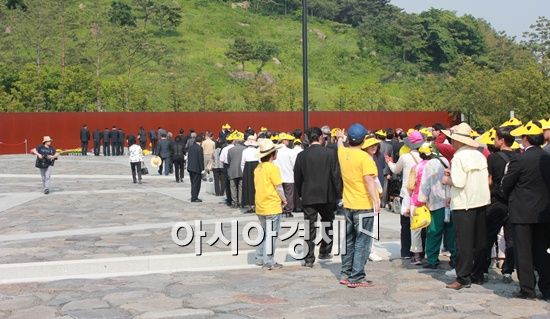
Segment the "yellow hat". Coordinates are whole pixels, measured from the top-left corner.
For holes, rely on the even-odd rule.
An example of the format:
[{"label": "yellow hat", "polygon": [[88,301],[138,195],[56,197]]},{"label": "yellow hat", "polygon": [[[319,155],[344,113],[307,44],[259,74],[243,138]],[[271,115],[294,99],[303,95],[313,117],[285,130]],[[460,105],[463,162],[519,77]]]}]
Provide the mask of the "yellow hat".
[{"label": "yellow hat", "polygon": [[531,136],[543,134],[543,130],[541,126],[537,125],[532,121],[529,121],[528,123],[513,130],[509,133],[513,136],[520,136],[527,135]]},{"label": "yellow hat", "polygon": [[403,155],[411,152],[411,148],[409,146],[405,145],[404,145],[400,148],[399,152],[399,156],[402,156]]},{"label": "yellow hat", "polygon": [[337,128],[333,128],[331,131],[331,137],[335,137],[337,136],[337,132],[341,129]]},{"label": "yellow hat", "polygon": [[410,226],[411,230],[415,230],[425,228],[429,226],[431,222],[431,214],[429,210],[426,206],[424,206],[416,208],[413,214],[413,219]]},{"label": "yellow hat", "polygon": [[375,132],[375,136],[376,135],[386,138],[384,137],[387,137],[387,135],[385,131],[383,130],[379,130]]},{"label": "yellow hat", "polygon": [[278,135],[274,135],[272,136],[271,136],[270,140],[273,141],[279,141],[279,136]]},{"label": "yellow hat", "polygon": [[295,145],[302,144],[302,143],[301,139],[295,138],[293,142],[294,144]]},{"label": "yellow hat", "polygon": [[420,133],[426,137],[433,137],[432,131],[427,128],[421,128],[419,131]]},{"label": "yellow hat", "polygon": [[542,128],[543,130],[547,130],[550,129],[550,118],[546,119],[544,119],[540,120],[541,125],[542,123]]},{"label": "yellow hat", "polygon": [[479,143],[487,145],[493,145],[496,138],[496,130],[493,128],[492,128],[481,135],[476,139]]},{"label": "yellow hat", "polygon": [[234,135],[233,140],[244,140],[244,133],[240,132],[236,130],[236,131],[233,132]]},{"label": "yellow hat", "polygon": [[260,131],[263,132],[267,132],[267,128],[265,127],[261,127]]},{"label": "yellow hat", "polygon": [[227,123],[222,125],[222,129],[229,129],[232,127]]},{"label": "yellow hat", "polygon": [[520,147],[520,144],[515,141],[514,141],[513,145],[511,147],[512,150],[516,150],[520,149],[521,145]]},{"label": "yellow hat", "polygon": [[479,137],[480,135],[477,131],[473,130],[470,135],[470,137],[475,138]]},{"label": "yellow hat", "polygon": [[283,132],[278,135],[278,140],[280,141],[285,140],[292,141],[294,140],[294,136],[291,135],[285,132]]},{"label": "yellow hat", "polygon": [[425,155],[430,156],[432,154],[431,143],[425,142],[425,144],[424,142],[420,148],[418,148],[419,153],[421,153]]},{"label": "yellow hat", "polygon": [[373,137],[369,137],[371,138],[366,138],[361,147],[363,149],[367,149],[369,147],[380,143],[381,142],[377,139]]},{"label": "yellow hat", "polygon": [[523,125],[522,124],[522,122],[516,118],[514,117],[511,118],[511,119],[507,121],[500,125],[500,127],[517,126]]}]

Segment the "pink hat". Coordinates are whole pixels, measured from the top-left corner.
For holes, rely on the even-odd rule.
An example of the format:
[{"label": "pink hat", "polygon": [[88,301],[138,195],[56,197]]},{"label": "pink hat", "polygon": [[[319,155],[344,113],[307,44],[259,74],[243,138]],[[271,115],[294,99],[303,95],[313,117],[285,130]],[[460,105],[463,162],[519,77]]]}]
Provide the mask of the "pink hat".
[{"label": "pink hat", "polygon": [[408,136],[408,137],[404,139],[404,142],[409,148],[414,149],[418,149],[424,143],[424,139],[422,134],[417,130],[413,130]]}]

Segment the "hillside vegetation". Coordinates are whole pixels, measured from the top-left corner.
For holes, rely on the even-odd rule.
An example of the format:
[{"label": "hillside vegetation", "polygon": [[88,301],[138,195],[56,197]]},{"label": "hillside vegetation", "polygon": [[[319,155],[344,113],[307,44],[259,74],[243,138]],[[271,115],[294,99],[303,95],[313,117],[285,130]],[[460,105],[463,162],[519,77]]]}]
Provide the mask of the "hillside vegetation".
[{"label": "hillside vegetation", "polygon": [[[63,0],[3,0],[0,6],[0,110],[5,111],[264,111],[300,110],[302,101],[301,60],[301,20],[300,0],[255,0],[243,2],[207,0],[107,0],[85,1]],[[310,0],[309,16],[310,105],[313,110],[446,110],[463,112],[477,125],[493,124],[506,118],[509,111],[514,109],[519,117],[547,117],[550,110],[549,34],[550,22],[541,16],[522,44],[493,29],[487,22],[471,16],[459,16],[449,11],[432,9],[418,15],[405,13],[385,0]]]}]

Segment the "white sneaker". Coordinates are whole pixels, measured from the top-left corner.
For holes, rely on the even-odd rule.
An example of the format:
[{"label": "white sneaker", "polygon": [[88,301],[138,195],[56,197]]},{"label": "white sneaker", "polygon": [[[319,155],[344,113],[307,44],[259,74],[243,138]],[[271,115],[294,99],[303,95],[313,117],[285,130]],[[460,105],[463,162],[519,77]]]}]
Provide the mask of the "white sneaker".
[{"label": "white sneaker", "polygon": [[384,259],[375,253],[375,252],[371,252],[369,256],[369,260],[374,262],[378,262],[383,260]]},{"label": "white sneaker", "polygon": [[455,278],[457,277],[456,272],[456,270],[455,269],[451,269],[451,270],[445,272],[445,275],[449,277],[455,277]]}]

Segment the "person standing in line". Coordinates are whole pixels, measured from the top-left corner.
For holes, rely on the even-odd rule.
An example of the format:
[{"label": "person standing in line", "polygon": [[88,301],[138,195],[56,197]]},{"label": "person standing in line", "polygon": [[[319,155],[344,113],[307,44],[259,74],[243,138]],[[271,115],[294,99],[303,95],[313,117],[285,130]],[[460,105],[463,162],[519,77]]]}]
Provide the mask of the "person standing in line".
[{"label": "person standing in line", "polygon": [[240,208],[242,200],[242,181],[243,173],[241,167],[242,153],[247,148],[243,145],[244,139],[244,134],[240,132],[236,131],[233,141],[234,146],[228,152],[227,158],[229,166],[228,169],[228,175],[230,180],[231,196],[233,208]]},{"label": "person standing in line", "polygon": [[120,128],[118,130],[118,142],[117,147],[118,145],[118,151],[117,155],[122,156],[124,155],[124,150],[125,144],[126,138],[125,140],[125,135],[124,131]]},{"label": "person standing in line", "polygon": [[343,181],[343,202],[346,225],[346,250],[342,257],[342,263],[340,275],[340,284],[345,285],[349,288],[372,287],[374,283],[366,280],[365,267],[372,247],[372,237],[365,232],[373,233],[374,216],[380,213],[380,202],[376,187],[376,179],[378,174],[376,165],[370,156],[361,149],[368,131],[361,124],[355,123],[348,129],[349,148],[344,146],[344,132],[339,130],[337,134],[338,142],[338,158]]},{"label": "person standing in line", "polygon": [[[136,138],[131,134],[128,138],[129,150],[128,150],[133,182],[135,184],[137,183],[142,184],[142,177],[141,173],[143,158],[143,151],[140,146],[141,145],[136,144]],[[136,177],[137,174],[137,179]]]},{"label": "person standing in line", "polygon": [[226,137],[225,140],[228,144],[222,148],[220,155],[220,160],[223,164],[223,171],[225,179],[225,183],[226,205],[230,207],[233,205],[231,195],[231,188],[230,181],[228,173],[229,164],[228,159],[228,151],[234,147],[233,141],[236,131]]},{"label": "person standing in line", "polygon": [[118,139],[119,141],[118,135],[118,131],[116,127],[117,126],[113,126],[111,130],[110,136],[111,140],[110,139],[111,147],[111,155],[113,156],[117,156],[118,154]]},{"label": "person standing in line", "polygon": [[81,152],[81,155],[86,156],[87,156],[88,146],[88,145],[90,138],[90,132],[87,126],[87,124],[84,124],[82,128],[80,130]]},{"label": "person standing in line", "polygon": [[452,217],[456,232],[456,245],[458,253],[456,265],[456,280],[445,287],[457,290],[470,287],[472,283],[482,285],[484,280],[475,276],[479,273],[476,268],[483,266],[479,262],[484,255],[486,242],[486,207],[490,202],[489,177],[486,158],[478,149],[480,144],[471,138],[472,128],[466,123],[462,123],[449,130],[442,130],[442,133],[451,139],[453,147],[456,151],[451,162],[450,170],[446,169],[443,184],[451,186],[451,203]]},{"label": "person standing in line", "polygon": [[105,128],[102,135],[103,145],[103,155],[106,156],[110,156],[111,145],[110,144],[111,137],[110,136],[111,134],[108,128]]},{"label": "person standing in line", "polygon": [[171,149],[171,159],[173,163],[174,167],[176,183],[183,182],[185,166],[185,145],[180,135],[177,135]]},{"label": "person standing in line", "polygon": [[189,147],[188,154],[188,162],[187,169],[190,177],[191,183],[191,202],[193,203],[202,202],[202,200],[198,198],[200,192],[201,186],[201,176],[204,170],[204,164],[203,151],[201,145],[203,139],[203,135],[199,135],[195,138],[195,142]]},{"label": "person standing in line", "polygon": [[216,140],[216,148],[213,155],[213,171],[215,191],[215,196],[223,196],[225,191],[225,177],[223,171],[223,163],[220,159],[221,149],[222,151],[221,142]]},{"label": "person standing in line", "polygon": [[100,154],[101,136],[101,132],[97,127],[93,133],[93,144],[94,156],[99,156]]},{"label": "person standing in line", "polygon": [[147,135],[145,129],[142,127],[144,126],[140,126],[138,133],[139,143],[142,150],[145,150],[146,148],[147,142]]},{"label": "person standing in line", "polygon": [[162,136],[161,134],[161,139],[158,144],[157,151],[156,155],[160,157],[162,161],[158,171],[159,175],[163,175],[163,174],[168,177],[171,164],[171,147],[172,149],[171,141],[167,139],[167,135],[163,134]]},{"label": "person standing in line", "polygon": [[298,197],[300,197],[302,202],[306,231],[307,254],[304,260],[304,266],[311,268],[315,261],[315,245],[316,229],[315,225],[320,215],[323,234],[327,235],[328,242],[324,235],[320,245],[319,260],[331,259],[333,242],[332,227],[335,216],[336,204],[342,195],[342,179],[338,162],[337,153],[330,149],[322,146],[323,133],[319,127],[312,127],[305,132],[310,144],[308,148],[297,155],[293,171],[295,185]]},{"label": "person standing in line", "polygon": [[254,183],[256,191],[255,195],[256,213],[263,230],[263,238],[256,251],[256,265],[268,270],[279,269],[283,266],[274,260],[276,245],[276,239],[280,230],[282,209],[281,203],[286,204],[286,200],[283,189],[281,175],[277,166],[273,164],[273,160],[275,160],[277,155],[277,150],[282,146],[273,144],[271,140],[265,139],[261,139],[259,143],[258,156],[261,162],[254,171]]},{"label": "person standing in line", "polygon": [[297,155],[297,153],[290,148],[295,137],[284,132],[279,134],[279,143],[284,146],[278,151],[277,158],[274,162],[280,169],[283,181],[283,187],[287,201],[287,205],[283,209],[283,217],[293,217],[292,213],[296,207],[297,199],[297,194],[294,183],[294,167]]},{"label": "person standing in line", "polygon": [[544,134],[541,123],[537,121],[532,121],[510,132],[512,136],[521,137],[524,153],[512,159],[502,180],[502,189],[504,197],[508,199],[509,218],[512,225],[514,252],[517,268],[520,290],[514,294],[514,297],[524,299],[532,299],[536,297],[535,286],[536,282],[535,269],[538,274],[538,286],[544,300],[550,301],[550,166],[550,155],[542,150],[541,146],[544,142]]},{"label": "person standing in line", "polygon": [[51,145],[53,140],[48,136],[44,136],[43,139],[42,144],[31,150],[31,154],[37,155],[37,162],[36,166],[39,168],[42,180],[43,190],[44,194],[49,194],[51,186],[51,175],[53,170],[54,162],[58,159],[60,154],[57,152],[55,148]]},{"label": "person standing in line", "polygon": [[154,155],[157,151],[157,148],[158,138],[156,133],[154,129],[151,129],[149,132],[149,136],[151,143],[151,151]]},{"label": "person standing in line", "polygon": [[241,164],[241,169],[243,172],[242,195],[242,200],[241,204],[243,208],[248,208],[247,213],[254,213],[255,199],[254,174],[254,169],[258,166],[259,162],[258,152],[257,151],[258,143],[255,135],[249,135],[245,143],[244,144],[247,148],[243,151],[242,155]]},{"label": "person standing in line", "polygon": [[202,144],[202,146],[204,154],[204,159],[205,163],[204,164],[206,173],[203,179],[205,181],[207,180],[211,182],[212,180],[211,174],[212,168],[213,155],[215,148],[215,143],[212,139],[212,134],[210,131],[206,131],[205,134],[205,139]]},{"label": "person standing in line", "polygon": [[375,133],[376,138],[380,140],[380,144],[379,149],[376,153],[374,158],[378,168],[379,172],[379,179],[382,186],[383,190],[381,197],[381,206],[386,208],[388,200],[388,192],[389,180],[391,176],[391,171],[385,162],[385,156],[393,157],[393,147],[391,143],[391,139],[388,139],[387,131],[383,130],[380,130]]},{"label": "person standing in line", "polygon": [[548,153],[550,153],[550,118],[541,121],[543,132],[544,140],[546,144],[544,145],[543,150],[547,152]]}]

